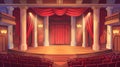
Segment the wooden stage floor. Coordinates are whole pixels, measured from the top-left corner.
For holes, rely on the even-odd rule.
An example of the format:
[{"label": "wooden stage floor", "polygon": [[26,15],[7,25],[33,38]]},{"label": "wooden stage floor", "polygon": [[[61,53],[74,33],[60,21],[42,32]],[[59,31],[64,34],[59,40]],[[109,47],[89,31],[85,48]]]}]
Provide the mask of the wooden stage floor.
[{"label": "wooden stage floor", "polygon": [[[86,47],[86,48],[79,46],[73,46],[64,45],[60,46],[40,46],[35,48],[33,47],[28,47],[28,50],[24,52],[28,53],[41,54],[54,55],[66,55],[79,54],[86,54],[98,52],[104,51],[107,49],[103,49],[99,51],[95,51],[91,49],[93,48],[89,47]],[[12,49],[18,51],[20,51],[16,48]]]}]

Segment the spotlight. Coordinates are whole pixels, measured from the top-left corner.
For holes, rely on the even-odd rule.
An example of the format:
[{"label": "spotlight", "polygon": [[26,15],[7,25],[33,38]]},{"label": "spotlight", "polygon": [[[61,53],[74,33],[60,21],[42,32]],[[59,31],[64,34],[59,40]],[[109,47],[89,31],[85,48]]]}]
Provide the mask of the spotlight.
[{"label": "spotlight", "polygon": [[32,14],[33,13],[29,12],[29,15],[32,16]]}]

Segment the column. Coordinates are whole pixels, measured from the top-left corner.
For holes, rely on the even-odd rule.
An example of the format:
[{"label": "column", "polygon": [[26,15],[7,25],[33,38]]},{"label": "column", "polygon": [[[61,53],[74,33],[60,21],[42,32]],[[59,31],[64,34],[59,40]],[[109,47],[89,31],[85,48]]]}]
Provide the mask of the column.
[{"label": "column", "polygon": [[76,46],[76,38],[75,34],[76,30],[75,32],[76,24],[75,17],[73,16],[71,16],[71,46]]},{"label": "column", "polygon": [[99,42],[99,28],[100,16],[100,9],[98,7],[94,7],[92,8],[93,10],[93,32],[94,36],[92,37],[94,37],[93,40],[94,38],[93,43],[92,49],[96,51],[98,51],[100,49]]},{"label": "column", "polygon": [[49,46],[49,16],[45,16],[47,17],[44,17],[44,46]]},{"label": "column", "polygon": [[[13,25],[9,25],[8,28],[8,49],[13,49],[14,48],[13,39]],[[14,8],[12,7],[7,7],[8,11],[8,15],[9,13],[12,17],[13,13]]]},{"label": "column", "polygon": [[[106,48],[108,49],[112,49],[113,47],[112,34],[112,26],[111,25],[107,25],[107,41]],[[106,8],[107,12],[107,16],[109,16],[113,13],[112,12],[113,7],[108,7]]]},{"label": "column", "polygon": [[86,26],[85,17],[83,15],[83,24],[82,22],[83,26],[82,24],[83,28],[83,40],[82,47],[86,47],[87,43],[86,35],[87,33]]},{"label": "column", "polygon": [[37,15],[33,15],[34,17],[34,21],[33,25],[34,25],[32,37],[32,46],[34,47],[38,47],[37,36]]},{"label": "column", "polygon": [[20,7],[20,38],[21,36],[20,40],[21,38],[20,43],[20,50],[23,51],[27,50],[26,35],[26,17],[27,7],[23,6],[24,7]]}]

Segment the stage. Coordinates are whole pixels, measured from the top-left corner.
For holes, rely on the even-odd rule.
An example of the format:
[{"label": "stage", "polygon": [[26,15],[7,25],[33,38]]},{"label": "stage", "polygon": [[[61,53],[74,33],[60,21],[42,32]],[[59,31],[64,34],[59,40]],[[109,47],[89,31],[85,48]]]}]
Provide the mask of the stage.
[{"label": "stage", "polygon": [[55,46],[51,45],[53,46],[39,46],[35,48],[33,47],[28,47],[28,50],[26,51],[21,51],[17,49],[19,48],[15,48],[11,50],[11,52],[16,53],[21,53],[25,55],[29,55],[41,57],[49,59],[54,62],[54,67],[69,67],[67,65],[67,61],[70,59],[77,58],[78,57],[83,58],[92,56],[97,55],[103,54],[106,53],[111,52],[111,50],[103,49],[99,50],[101,51],[95,51],[91,49],[93,48],[89,47],[85,47],[85,48],[80,46],[76,46],[62,45]]},{"label": "stage", "polygon": [[[28,47],[28,50],[27,51],[23,51],[23,52],[37,54],[41,54],[54,55],[67,55],[80,54],[87,54],[99,52],[107,50],[108,49],[104,49],[97,51],[92,50],[92,48],[90,47],[84,47],[86,48],[79,46],[75,46],[61,45],[63,46],[59,45],[61,46],[40,46],[35,48],[33,47]],[[19,51],[21,51],[17,49],[19,48],[15,48],[11,50]]]}]

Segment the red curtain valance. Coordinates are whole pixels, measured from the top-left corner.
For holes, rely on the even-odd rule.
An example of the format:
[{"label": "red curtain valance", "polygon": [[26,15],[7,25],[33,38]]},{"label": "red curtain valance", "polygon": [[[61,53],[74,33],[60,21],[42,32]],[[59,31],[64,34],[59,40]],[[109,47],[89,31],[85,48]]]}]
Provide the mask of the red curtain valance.
[{"label": "red curtain valance", "polygon": [[61,16],[65,14],[69,16],[79,16],[88,8],[32,8],[35,13],[41,16],[51,16],[55,14],[59,16]]}]

